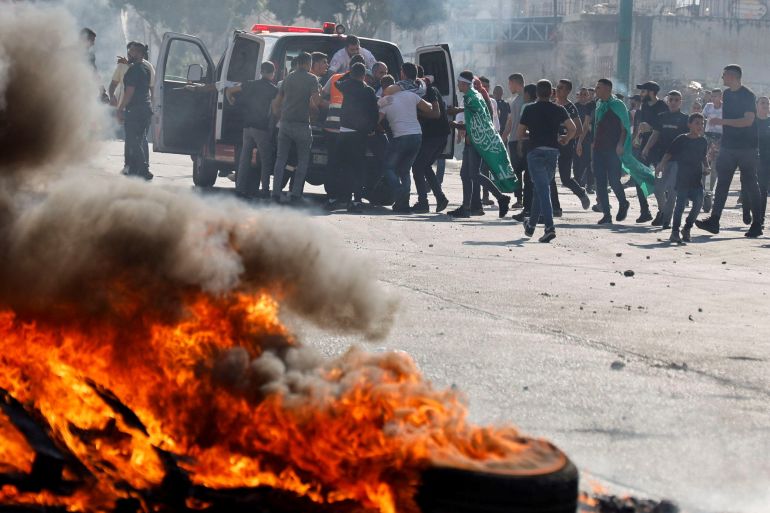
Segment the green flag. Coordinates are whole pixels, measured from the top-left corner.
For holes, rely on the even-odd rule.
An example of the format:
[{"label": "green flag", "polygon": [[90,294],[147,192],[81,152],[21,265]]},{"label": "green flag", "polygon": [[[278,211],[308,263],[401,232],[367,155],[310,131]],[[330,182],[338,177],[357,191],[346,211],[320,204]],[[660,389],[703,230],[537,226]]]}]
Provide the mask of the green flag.
[{"label": "green flag", "polygon": [[464,95],[465,118],[466,130],[474,147],[490,169],[492,180],[500,191],[506,193],[512,193],[519,189],[521,185],[513,170],[506,147],[499,134],[494,127],[491,115],[481,94],[471,87]]},{"label": "green flag", "polygon": [[630,119],[627,108],[623,102],[612,95],[609,100],[598,100],[594,120],[594,134],[596,127],[606,113],[611,110],[619,119],[626,131],[626,139],[624,145],[624,153],[620,158],[624,172],[630,175],[646,196],[653,194],[655,178],[654,171],[649,167],[640,162],[633,156],[632,137]]}]

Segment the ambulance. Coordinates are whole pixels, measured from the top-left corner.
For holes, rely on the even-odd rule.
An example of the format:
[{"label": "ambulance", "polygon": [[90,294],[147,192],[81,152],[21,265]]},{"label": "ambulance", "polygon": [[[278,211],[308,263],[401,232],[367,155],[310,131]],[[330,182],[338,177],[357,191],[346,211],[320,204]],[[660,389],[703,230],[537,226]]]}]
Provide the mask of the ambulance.
[{"label": "ambulance", "polygon": [[[219,60],[215,63],[203,42],[195,36],[177,33],[164,33],[158,59],[154,89],[153,131],[155,152],[189,155],[192,160],[192,179],[197,187],[213,187],[217,178],[236,168],[236,146],[241,147],[243,114],[239,105],[230,105],[225,96],[225,86],[259,78],[260,64],[267,59],[276,65],[276,82],[285,77],[293,59],[301,52],[322,52],[331,57],[345,45],[344,27],[331,23],[324,23],[322,28],[255,24],[250,31],[235,30]],[[438,44],[419,48],[415,51],[413,61],[425,67],[425,74],[432,77],[448,106],[457,105],[453,68],[449,44]],[[397,78],[404,59],[397,45],[383,40],[360,38],[361,46],[372,52],[376,59],[387,64],[389,72]],[[307,176],[307,183],[320,186],[325,182],[327,157],[322,127],[313,127],[313,141],[310,167]],[[183,86],[190,84],[217,84],[206,93],[187,90]],[[450,135],[447,142],[446,157],[453,155],[453,139]],[[254,165],[259,166],[260,159],[253,156]]]}]

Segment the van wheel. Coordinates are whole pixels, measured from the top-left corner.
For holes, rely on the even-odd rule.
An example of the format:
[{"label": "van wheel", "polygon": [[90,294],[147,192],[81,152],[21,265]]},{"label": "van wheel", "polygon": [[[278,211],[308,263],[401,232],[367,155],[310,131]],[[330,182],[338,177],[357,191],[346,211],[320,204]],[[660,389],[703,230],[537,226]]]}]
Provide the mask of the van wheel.
[{"label": "van wheel", "polygon": [[215,184],[218,174],[218,170],[211,161],[206,161],[202,156],[193,156],[193,181],[196,186],[209,188]]}]

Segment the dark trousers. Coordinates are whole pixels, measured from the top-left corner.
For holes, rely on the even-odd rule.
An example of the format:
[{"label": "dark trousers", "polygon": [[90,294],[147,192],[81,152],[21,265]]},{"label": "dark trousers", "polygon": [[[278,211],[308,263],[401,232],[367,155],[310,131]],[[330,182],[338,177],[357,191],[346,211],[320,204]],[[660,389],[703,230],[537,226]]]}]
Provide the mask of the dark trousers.
[{"label": "dark trousers", "polygon": [[466,143],[463,150],[463,160],[460,174],[463,187],[463,206],[468,209],[475,210],[482,208],[481,197],[481,186],[485,187],[498,201],[504,201],[509,198],[501,192],[490,178],[482,174],[482,169],[483,161],[480,155],[471,143]]},{"label": "dark trousers", "polygon": [[428,189],[432,192],[435,198],[441,198],[443,194],[440,183],[432,167],[439,157],[446,146],[447,137],[423,137],[420,149],[414,161],[412,168],[413,177],[418,196],[418,202],[427,203]]},{"label": "dark trousers", "polygon": [[757,149],[732,149],[722,146],[719,151],[716,164],[717,172],[717,184],[711,216],[718,222],[722,213],[736,169],[740,168],[741,189],[744,195],[744,205],[747,200],[750,209],[755,223],[762,223],[760,209],[761,209],[759,188],[757,174]]},{"label": "dark trousers", "polygon": [[[646,196],[639,185],[634,182],[636,190],[641,212],[649,212],[649,204]],[[647,159],[643,159],[641,156],[641,150],[634,150],[635,156],[639,161],[654,168],[656,167],[657,163],[657,158],[654,162]]]},{"label": "dark trousers", "polygon": [[[526,166],[526,157],[521,158],[518,156],[517,145],[517,141],[508,141],[509,156],[516,176],[520,184],[523,183],[523,173]],[[521,201],[523,194],[523,188],[519,188],[515,193],[517,200]]]},{"label": "dark trousers", "polygon": [[627,202],[623,186],[620,180],[622,167],[620,159],[617,154],[615,148],[609,149],[594,150],[593,155],[593,169],[596,180],[596,190],[597,198],[605,215],[609,217],[610,211],[609,196],[607,190],[608,183],[621,205]]},{"label": "dark trousers", "polygon": [[337,138],[337,160],[341,179],[337,185],[336,200],[349,202],[353,198],[357,201],[361,201],[363,182],[363,175],[366,164],[366,152],[368,140],[368,134],[360,132],[340,132]]},{"label": "dark trousers", "polygon": [[759,162],[758,171],[759,201],[760,210],[757,222],[764,226],[764,220],[765,220],[767,205],[768,193],[768,189],[770,186],[770,158],[760,158]]},{"label": "dark trousers", "polygon": [[[580,198],[584,197],[586,194],[585,190],[580,185],[572,176],[572,171],[573,163],[576,159],[575,154],[576,141],[570,141],[569,143],[559,148],[558,165],[559,176],[563,186],[568,188],[574,194]],[[555,180],[552,186],[552,200],[554,209],[560,210],[561,206],[558,197],[558,191],[555,186]]]},{"label": "dark trousers", "polygon": [[127,112],[125,119],[125,144],[126,162],[129,168],[128,174],[135,176],[147,176],[149,172],[149,158],[147,138],[147,133],[151,119],[151,113],[135,113]]},{"label": "dark trousers", "polygon": [[681,225],[681,219],[688,200],[692,201],[692,207],[686,219],[685,224],[685,228],[691,228],[702,208],[704,194],[702,187],[696,187],[698,188],[679,190],[676,191],[676,204],[674,208],[672,226],[672,230],[677,230]]},{"label": "dark trousers", "polygon": [[592,157],[591,142],[590,138],[586,137],[583,142],[582,149],[582,155],[580,156],[575,155],[574,161],[575,169],[575,176],[579,184],[583,187],[590,188],[595,185],[595,180],[591,165],[592,161]]},{"label": "dark trousers", "polygon": [[337,200],[339,193],[343,190],[341,183],[344,176],[340,166],[340,161],[338,157],[338,140],[339,132],[327,131],[323,132],[327,153],[327,159],[326,174],[324,182],[324,188],[329,200]]}]

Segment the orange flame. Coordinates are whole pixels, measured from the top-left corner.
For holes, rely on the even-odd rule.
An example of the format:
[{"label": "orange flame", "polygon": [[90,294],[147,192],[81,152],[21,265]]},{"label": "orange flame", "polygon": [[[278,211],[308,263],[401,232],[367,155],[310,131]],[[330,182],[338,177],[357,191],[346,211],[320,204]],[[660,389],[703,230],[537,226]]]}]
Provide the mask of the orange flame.
[{"label": "orange flame", "polygon": [[[166,472],[156,447],[183,457],[180,463],[195,483],[215,488],[269,486],[291,491],[322,503],[352,500],[383,513],[417,511],[413,498],[422,468],[442,464],[515,473],[549,471],[542,461],[551,461],[554,470],[564,464],[548,444],[523,439],[514,428],[479,428],[467,423],[467,409],[456,392],[436,390],[424,380],[412,360],[403,353],[370,354],[354,349],[339,359],[320,364],[282,368],[286,388],[260,389],[258,383],[229,383],[230,375],[218,376],[217,363],[235,348],[248,355],[247,371],[270,350],[288,363],[300,347],[280,322],[278,301],[267,293],[214,298],[201,294],[191,295],[180,318],[168,323],[145,314],[121,324],[82,320],[66,324],[24,320],[11,312],[0,312],[0,385],[22,403],[36,407],[49,423],[56,438],[83,463],[96,480],[66,500],[46,492],[32,494],[7,486],[0,490],[0,502],[66,505],[71,511],[89,511],[160,484]],[[5,417],[0,415],[0,467],[29,472],[34,453]],[[142,421],[147,433],[114,410],[95,389],[93,382],[111,391]]]}]

